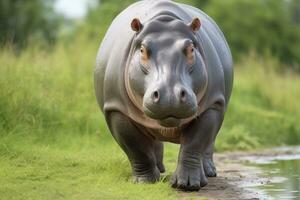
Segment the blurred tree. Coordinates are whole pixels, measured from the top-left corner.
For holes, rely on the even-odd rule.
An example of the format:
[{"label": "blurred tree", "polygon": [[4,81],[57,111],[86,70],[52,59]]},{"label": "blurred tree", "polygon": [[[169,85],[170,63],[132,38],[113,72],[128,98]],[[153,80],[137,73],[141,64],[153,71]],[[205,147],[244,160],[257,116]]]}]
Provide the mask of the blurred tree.
[{"label": "blurred tree", "polygon": [[[284,0],[229,0],[223,1],[215,0],[211,0],[209,4],[206,6],[205,10],[219,25],[227,38],[235,58],[239,58],[243,54],[247,53],[252,50],[254,50],[263,55],[267,54],[271,54],[286,63],[291,64],[300,71],[300,51],[299,47],[300,43],[300,31],[296,24],[292,22],[290,12],[291,14],[290,8],[295,8],[295,6],[290,6],[291,3],[299,4],[299,0],[288,1]],[[296,10],[294,15],[296,20],[299,14]]]},{"label": "blurred tree", "polygon": [[[239,59],[242,55],[247,54],[251,51],[255,51],[263,56],[271,54],[272,56],[276,57],[281,61],[289,64],[300,71],[300,0],[228,0],[224,1],[216,0],[175,0],[173,1],[189,4],[197,7],[204,11],[215,20],[225,34],[235,59]],[[116,16],[131,3],[135,2],[135,0],[99,0],[99,7],[91,9],[86,19],[87,22],[84,29],[80,29],[80,31],[87,31],[87,35],[92,39],[102,37],[115,16]]]},{"label": "blurred tree", "polygon": [[300,0],[291,0],[290,7],[292,16],[293,22],[299,25],[300,25]]},{"label": "blurred tree", "polygon": [[43,40],[51,43],[54,41],[57,35],[58,27],[59,23],[58,16],[54,14],[54,11],[52,6],[53,0],[32,0],[28,1],[20,0],[0,0],[0,44],[4,44],[8,42],[13,44],[19,48],[25,46],[29,39],[36,40]]},{"label": "blurred tree", "polygon": [[107,0],[98,0],[99,2],[97,7],[95,8],[90,8],[90,9],[86,18],[86,23],[84,29],[87,33],[88,37],[92,39],[97,38],[99,38],[99,36],[103,37],[108,27],[114,18],[124,9],[128,6],[136,1],[137,0],[113,0],[115,1]]}]

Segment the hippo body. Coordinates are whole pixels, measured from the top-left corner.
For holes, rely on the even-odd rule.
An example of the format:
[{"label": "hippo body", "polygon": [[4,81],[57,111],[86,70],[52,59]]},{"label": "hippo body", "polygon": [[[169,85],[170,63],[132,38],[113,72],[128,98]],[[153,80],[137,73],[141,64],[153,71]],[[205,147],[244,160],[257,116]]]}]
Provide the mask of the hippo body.
[{"label": "hippo body", "polygon": [[221,126],[230,97],[233,83],[233,73],[231,53],[223,34],[213,20],[200,10],[191,6],[166,0],[145,0],[133,4],[123,11],[114,19],[105,36],[98,51],[94,76],[96,97],[112,135],[127,155],[130,161],[135,182],[156,182],[159,178],[160,172],[164,172],[163,159],[163,141],[181,144],[177,167],[171,179],[171,186],[186,190],[197,190],[207,184],[206,176],[216,176],[216,171],[213,161],[213,149],[216,136]]}]

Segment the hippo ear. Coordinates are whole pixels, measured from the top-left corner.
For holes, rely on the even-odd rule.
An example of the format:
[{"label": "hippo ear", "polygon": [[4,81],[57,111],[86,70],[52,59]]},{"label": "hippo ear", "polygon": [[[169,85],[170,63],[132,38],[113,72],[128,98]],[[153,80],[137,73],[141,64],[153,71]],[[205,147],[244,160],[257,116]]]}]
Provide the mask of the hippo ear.
[{"label": "hippo ear", "polygon": [[141,31],[143,26],[138,18],[134,18],[131,23],[131,27],[133,31],[138,32],[140,32]]},{"label": "hippo ear", "polygon": [[199,18],[195,18],[192,20],[193,21],[189,23],[189,26],[194,33],[198,31],[199,30],[201,26],[201,22]]}]

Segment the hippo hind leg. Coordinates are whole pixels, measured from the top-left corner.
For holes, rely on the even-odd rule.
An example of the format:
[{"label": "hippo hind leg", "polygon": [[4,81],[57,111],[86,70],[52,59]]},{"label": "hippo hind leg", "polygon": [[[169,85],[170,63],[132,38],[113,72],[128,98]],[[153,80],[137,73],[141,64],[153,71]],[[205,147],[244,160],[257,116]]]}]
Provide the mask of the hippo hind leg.
[{"label": "hippo hind leg", "polygon": [[132,168],[133,178],[134,183],[152,183],[158,181],[160,177],[160,171],[157,165],[156,158],[156,154],[154,150],[155,145],[155,141],[147,136],[141,132],[135,124],[126,116],[119,112],[110,112],[107,118],[108,125],[113,136],[120,146],[124,151],[129,159]]},{"label": "hippo hind leg", "polygon": [[208,177],[216,177],[217,175],[216,168],[213,161],[213,157],[214,143],[210,144],[207,148],[204,153],[203,160],[203,166],[205,174]]},{"label": "hippo hind leg", "polygon": [[165,168],[163,162],[163,152],[164,148],[163,146],[163,142],[157,141],[156,140],[155,145],[154,149],[157,163],[157,166],[160,172],[163,173],[165,172]]},{"label": "hippo hind leg", "polygon": [[212,133],[214,138],[213,139],[209,145],[208,145],[204,151],[203,156],[203,166],[206,177],[215,177],[217,176],[217,172],[213,159],[214,148],[215,142],[216,137],[223,122],[224,117],[224,113],[222,112],[219,119],[216,124],[217,129]]}]

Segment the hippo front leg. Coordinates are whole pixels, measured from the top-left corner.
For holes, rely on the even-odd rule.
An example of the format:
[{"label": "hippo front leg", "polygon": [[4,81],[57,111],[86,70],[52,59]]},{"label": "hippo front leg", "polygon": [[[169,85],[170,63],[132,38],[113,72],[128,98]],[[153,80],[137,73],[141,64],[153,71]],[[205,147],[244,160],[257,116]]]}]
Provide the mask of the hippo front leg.
[{"label": "hippo front leg", "polygon": [[[110,130],[115,139],[127,155],[129,159],[132,168],[133,180],[136,183],[152,183],[158,181],[160,176],[160,170],[163,171],[162,158],[162,153],[160,152],[161,156],[159,162],[159,166],[157,165],[157,161],[155,149],[156,146],[159,145],[156,141],[151,138],[146,136],[138,127],[134,122],[133,122],[126,116],[121,113],[117,112],[112,112],[108,115],[107,119]],[[163,148],[160,146],[160,151]],[[160,169],[157,167],[161,167]]]},{"label": "hippo front leg", "polygon": [[191,191],[199,189],[207,184],[207,179],[203,167],[203,157],[206,150],[214,141],[216,135],[222,123],[223,119],[223,112],[215,109],[209,109],[203,113],[200,117],[194,120],[190,126],[183,130],[181,138],[181,145],[179,154],[178,163],[176,170],[173,175],[171,181],[172,187]]}]

